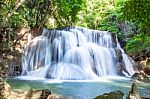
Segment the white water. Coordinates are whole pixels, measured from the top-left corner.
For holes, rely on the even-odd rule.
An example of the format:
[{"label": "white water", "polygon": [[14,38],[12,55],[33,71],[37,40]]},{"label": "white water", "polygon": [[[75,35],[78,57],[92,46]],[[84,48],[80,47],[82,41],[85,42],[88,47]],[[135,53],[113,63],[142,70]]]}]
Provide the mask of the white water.
[{"label": "white water", "polygon": [[50,30],[44,29],[42,35],[35,38],[29,42],[26,46],[22,62],[22,75],[27,76],[32,76],[36,77],[53,79],[58,80],[95,80],[103,76],[117,76],[116,57],[116,55],[115,48],[119,48],[122,52],[123,58],[125,62],[126,69],[131,75],[133,74],[132,65],[128,57],[121,48],[117,46],[113,40],[110,32],[104,31],[93,30],[79,27],[68,27],[61,30]]},{"label": "white water", "polygon": [[[121,47],[118,41],[118,38],[117,40],[117,48],[121,50],[123,58],[123,62],[124,60],[126,70],[131,74],[134,74],[135,72],[133,66],[133,60],[128,58],[131,58],[127,56],[127,55]],[[124,74],[127,76],[128,76],[126,73]]]}]

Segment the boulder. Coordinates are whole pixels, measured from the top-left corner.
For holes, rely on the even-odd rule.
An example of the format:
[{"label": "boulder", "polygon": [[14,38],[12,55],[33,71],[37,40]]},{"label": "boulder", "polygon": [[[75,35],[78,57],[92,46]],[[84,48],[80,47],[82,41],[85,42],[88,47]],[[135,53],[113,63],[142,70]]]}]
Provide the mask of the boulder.
[{"label": "boulder", "polygon": [[51,96],[51,91],[50,91],[47,89],[40,90],[36,90],[30,89],[27,93],[25,97],[27,97],[24,99],[47,99],[50,94]]},{"label": "boulder", "polygon": [[134,73],[131,78],[134,80],[138,80],[140,81],[143,80],[141,81],[148,80],[149,79],[147,75],[147,73],[146,75],[144,71],[140,71],[139,73]]},{"label": "boulder", "polygon": [[133,83],[131,87],[131,91],[129,91],[129,93],[127,97],[125,98],[128,99],[141,99],[141,98],[138,92],[137,93],[137,88],[135,83]]},{"label": "boulder", "polygon": [[54,95],[50,95],[46,98],[49,99],[74,99],[72,97],[66,96],[68,97]]},{"label": "boulder", "polygon": [[105,93],[102,95],[100,95],[94,98],[95,99],[123,99],[124,93],[120,91],[114,91],[116,92]]},{"label": "boulder", "polygon": [[134,80],[140,80],[138,81],[144,80],[144,76],[139,73],[134,73],[131,78]]}]

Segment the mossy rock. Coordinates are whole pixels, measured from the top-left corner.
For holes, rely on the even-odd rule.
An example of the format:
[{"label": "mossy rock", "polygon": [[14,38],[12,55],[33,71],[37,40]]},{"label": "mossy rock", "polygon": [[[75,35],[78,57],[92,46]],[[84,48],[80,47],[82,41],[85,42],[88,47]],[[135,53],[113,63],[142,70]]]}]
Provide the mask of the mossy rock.
[{"label": "mossy rock", "polygon": [[94,98],[95,99],[123,99],[124,93],[120,91],[114,91],[116,92],[105,93],[102,95],[100,95]]}]

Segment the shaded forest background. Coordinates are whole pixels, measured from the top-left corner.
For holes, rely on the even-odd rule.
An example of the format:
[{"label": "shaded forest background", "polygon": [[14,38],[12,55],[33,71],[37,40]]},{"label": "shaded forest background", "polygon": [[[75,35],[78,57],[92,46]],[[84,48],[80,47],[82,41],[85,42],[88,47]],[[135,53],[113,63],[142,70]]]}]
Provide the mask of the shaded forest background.
[{"label": "shaded forest background", "polygon": [[[23,47],[24,43],[20,46],[21,41],[26,34],[30,33],[34,37],[38,35],[43,28],[57,28],[67,26],[81,26],[86,27],[91,29],[104,30],[109,31],[117,35],[122,46],[125,50],[133,59],[137,60],[141,60],[146,57],[150,57],[150,30],[149,32],[150,26],[150,0],[1,0],[0,3],[0,64],[1,73],[3,73],[1,70],[6,69],[10,61],[16,60],[21,57]],[[26,31],[21,33],[22,30]]]}]

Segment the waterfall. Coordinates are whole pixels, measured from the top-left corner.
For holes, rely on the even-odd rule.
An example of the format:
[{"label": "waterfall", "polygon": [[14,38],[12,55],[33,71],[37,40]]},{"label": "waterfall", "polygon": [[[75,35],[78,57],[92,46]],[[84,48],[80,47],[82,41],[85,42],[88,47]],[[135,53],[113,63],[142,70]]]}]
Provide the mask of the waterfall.
[{"label": "waterfall", "polygon": [[[127,73],[134,74],[135,72],[133,67],[133,63],[134,61],[129,57],[127,55],[121,47],[119,41],[118,43],[118,39],[116,39],[117,43],[117,48],[120,49],[122,54],[123,60],[125,67],[125,69],[129,72]],[[127,76],[129,75],[125,73],[126,77]]]},{"label": "waterfall", "polygon": [[[22,61],[22,75],[40,77],[52,79],[71,80],[75,80],[96,79],[102,76],[111,76],[120,75],[129,76],[133,74],[132,65],[128,57],[124,52],[122,48],[119,46],[119,42],[114,39],[111,32],[105,31],[101,31],[89,29],[81,27],[67,27],[56,30],[56,29],[51,30],[45,29],[44,28],[41,35],[31,40],[25,47],[24,53]],[[120,56],[121,54],[123,58],[124,59],[120,61]],[[122,61],[123,62],[124,60],[124,65],[120,65]],[[118,50],[120,49],[121,53],[120,55]]]}]

